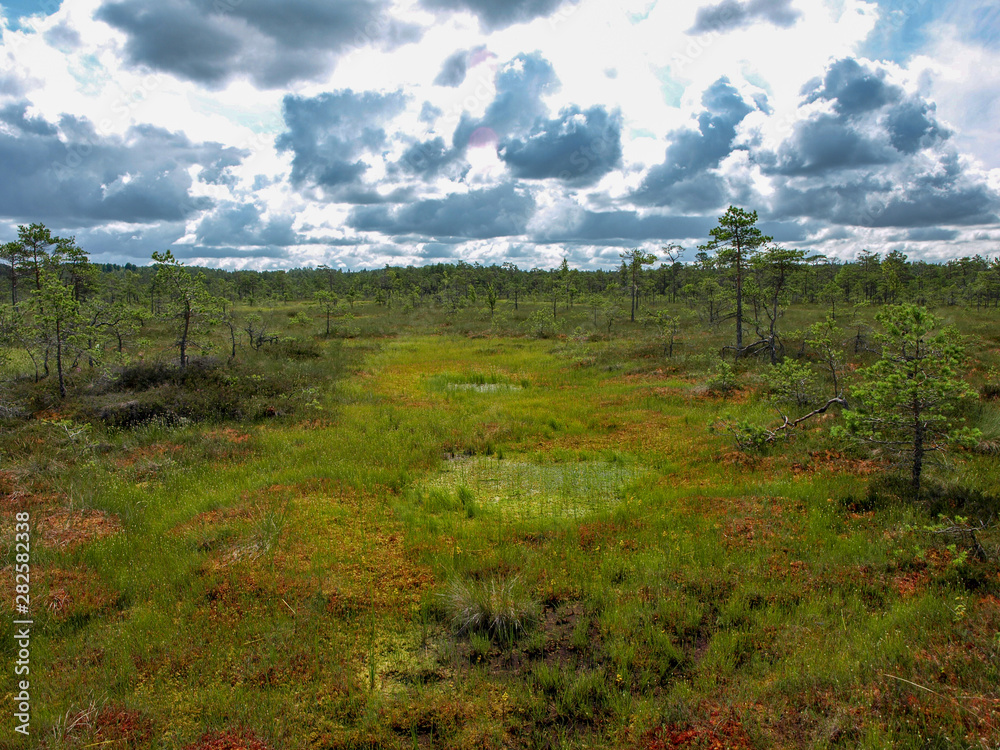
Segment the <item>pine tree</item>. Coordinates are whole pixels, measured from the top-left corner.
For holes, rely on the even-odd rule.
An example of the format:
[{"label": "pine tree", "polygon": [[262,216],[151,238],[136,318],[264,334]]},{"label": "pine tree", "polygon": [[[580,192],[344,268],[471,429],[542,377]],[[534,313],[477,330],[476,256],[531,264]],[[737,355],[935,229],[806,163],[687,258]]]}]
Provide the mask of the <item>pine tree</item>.
[{"label": "pine tree", "polygon": [[718,226],[709,231],[713,239],[698,249],[715,253],[714,262],[717,267],[731,270],[735,289],[736,313],[736,345],[737,357],[743,353],[743,286],[748,274],[750,261],[758,248],[772,241],[772,237],[766,236],[755,226],[758,218],[756,211],[749,212],[731,205],[724,215],[720,217]]},{"label": "pine tree", "polygon": [[862,407],[845,414],[849,431],[863,442],[878,446],[908,467],[914,497],[919,493],[925,462],[929,453],[944,451],[951,445],[966,443],[975,439],[975,431],[962,427],[959,409],[964,400],[975,394],[960,376],[965,359],[964,349],[955,329],[939,329],[939,320],[924,308],[910,304],[885,307],[875,317],[884,329],[873,337],[882,350],[881,358],[861,372],[861,382],[852,389],[852,397]]}]

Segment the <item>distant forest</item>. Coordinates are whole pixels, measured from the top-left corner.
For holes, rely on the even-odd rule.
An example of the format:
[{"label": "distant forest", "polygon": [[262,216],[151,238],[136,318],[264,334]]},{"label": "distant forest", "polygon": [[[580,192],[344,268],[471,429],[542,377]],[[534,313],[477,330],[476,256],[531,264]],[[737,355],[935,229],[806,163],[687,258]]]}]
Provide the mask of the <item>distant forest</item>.
[{"label": "distant forest", "polygon": [[[592,296],[628,295],[634,287],[637,307],[657,299],[687,305],[712,318],[726,305],[728,269],[704,248],[686,252],[675,244],[635,265],[636,251],[622,252],[622,266],[616,270],[585,270],[570,268],[566,260],[555,269],[522,269],[511,263],[486,266],[464,262],[348,271],[324,266],[287,270],[230,270],[188,267],[191,273],[203,274],[208,291],[215,297],[243,305],[313,299],[319,291],[336,295],[345,306],[366,300],[391,307],[438,305],[460,307],[486,302],[491,294],[517,305],[522,299],[547,300],[571,306]],[[789,302],[826,305],[891,304],[906,301],[929,306],[967,305],[979,308],[1000,306],[1000,258],[990,259],[977,255],[941,262],[912,261],[897,250],[883,256],[863,249],[852,262],[808,254],[796,260],[788,284]],[[157,265],[88,264],[85,249],[76,248],[72,240],[43,235],[41,242],[13,242],[0,247],[0,288],[8,304],[26,295],[38,279],[38,266],[54,252],[66,268],[77,300],[96,295],[157,311],[162,294],[157,288]]]}]

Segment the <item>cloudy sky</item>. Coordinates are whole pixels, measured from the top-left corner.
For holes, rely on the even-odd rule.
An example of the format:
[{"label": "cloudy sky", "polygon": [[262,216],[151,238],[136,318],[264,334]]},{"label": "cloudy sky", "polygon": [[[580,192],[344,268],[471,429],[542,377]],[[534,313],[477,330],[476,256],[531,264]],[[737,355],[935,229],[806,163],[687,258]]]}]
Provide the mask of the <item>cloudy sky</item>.
[{"label": "cloudy sky", "polygon": [[95,261],[148,263],[151,252],[168,248],[188,263],[234,268],[287,268],[324,263],[349,268],[456,261],[552,267],[566,256],[575,267],[614,266],[622,249],[680,243],[690,259],[730,203],[759,211],[763,228],[783,245],[850,259],[861,248],[935,260],[1000,250],[1000,6],[992,0],[224,0],[0,0],[0,240],[13,239],[17,225],[41,221],[62,235],[74,235]]}]

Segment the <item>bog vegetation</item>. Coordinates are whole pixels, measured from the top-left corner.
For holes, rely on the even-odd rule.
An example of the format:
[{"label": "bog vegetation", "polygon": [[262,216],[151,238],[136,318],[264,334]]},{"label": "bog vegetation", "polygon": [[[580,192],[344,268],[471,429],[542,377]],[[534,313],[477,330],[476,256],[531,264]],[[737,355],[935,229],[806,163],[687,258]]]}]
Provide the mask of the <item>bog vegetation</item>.
[{"label": "bog vegetation", "polygon": [[[0,513],[5,601],[14,603],[14,515],[31,517],[32,734],[22,747],[251,748],[547,748],[996,747],[1000,742],[1000,537],[1000,262],[977,257],[933,264],[864,252],[848,264],[779,247],[756,229],[756,214],[732,207],[700,249],[624,252],[616,272],[455,264],[348,272],[330,268],[258,272],[190,268],[166,250],[145,267],[95,266],[74,242],[31,224],[0,251]],[[13,616],[0,621],[5,664],[14,657]]]}]

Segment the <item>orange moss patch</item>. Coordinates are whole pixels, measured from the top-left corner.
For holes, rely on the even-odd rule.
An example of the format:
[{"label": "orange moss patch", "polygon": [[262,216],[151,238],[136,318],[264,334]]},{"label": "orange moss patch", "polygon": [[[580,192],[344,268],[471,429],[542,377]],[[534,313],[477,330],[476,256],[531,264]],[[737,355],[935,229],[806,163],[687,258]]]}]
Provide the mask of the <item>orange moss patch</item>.
[{"label": "orange moss patch", "polygon": [[0,495],[7,495],[13,493],[17,487],[17,481],[13,472],[7,471],[0,471]]},{"label": "orange moss patch", "polygon": [[908,571],[907,573],[896,576],[893,580],[893,584],[896,590],[902,598],[906,598],[922,592],[930,581],[930,577],[926,571],[920,570],[918,571]]},{"label": "orange moss patch", "polygon": [[[16,512],[28,511],[43,506],[51,506],[64,501],[66,497],[53,493],[33,493],[16,486],[8,493],[0,493],[0,512],[9,517]],[[13,524],[6,524],[3,530],[0,530],[0,537],[9,530],[12,534]]]},{"label": "orange moss patch", "polygon": [[639,547],[635,539],[625,537],[626,533],[631,534],[637,529],[635,524],[624,524],[605,521],[597,521],[582,524],[579,529],[579,542],[581,549],[591,552],[614,546],[624,550],[633,551]]},{"label": "orange moss patch", "polygon": [[842,452],[831,450],[824,451],[809,451],[809,458],[805,461],[793,464],[791,470],[794,475],[810,475],[819,473],[832,474],[847,474],[857,476],[867,476],[885,470],[885,462],[873,459],[854,459],[847,457]]},{"label": "orange moss patch", "polygon": [[749,750],[755,746],[737,718],[723,715],[719,709],[711,709],[705,718],[686,725],[669,724],[648,732],[640,738],[638,745],[642,750],[678,750],[682,749],[715,750]]},{"label": "orange moss patch", "polygon": [[186,746],[185,750],[270,750],[270,746],[266,743],[254,732],[243,728],[225,730],[220,732],[211,732],[203,734],[197,741]]},{"label": "orange moss patch", "polygon": [[234,443],[239,444],[249,441],[250,437],[249,433],[240,431],[231,427],[209,430],[205,432],[205,436],[216,439],[223,440]]},{"label": "orange moss patch", "polygon": [[755,518],[737,518],[728,522],[722,531],[723,543],[727,549],[732,549],[750,546],[755,543],[765,542],[774,537],[775,532],[769,528],[763,519]]},{"label": "orange moss patch", "polygon": [[149,717],[138,711],[128,709],[122,706],[110,704],[105,706],[91,719],[90,723],[94,730],[93,738],[98,745],[105,745],[123,747],[138,747],[151,739],[153,734],[153,722]]},{"label": "orange moss patch", "polygon": [[245,507],[232,507],[230,508],[218,509],[207,511],[197,514],[189,520],[174,527],[170,533],[174,535],[182,535],[190,531],[235,520],[250,520],[254,514],[253,509]]},{"label": "orange moss patch", "polygon": [[48,583],[48,590],[43,600],[43,604],[52,614],[55,619],[61,621],[74,617],[87,618],[105,611],[115,603],[116,596],[104,586],[95,572],[86,568],[70,570],[56,568],[44,572],[43,577]]},{"label": "orange moss patch", "polygon": [[59,549],[72,549],[86,543],[113,535],[121,531],[123,527],[117,517],[100,510],[81,510],[59,509],[40,520],[37,527],[42,542],[47,546]]},{"label": "orange moss patch", "polygon": [[120,458],[115,459],[115,464],[121,468],[130,468],[140,461],[145,460],[152,460],[164,457],[168,454],[172,455],[184,450],[184,446],[179,444],[163,443],[157,443],[152,445],[135,449],[131,451],[126,455]]}]

